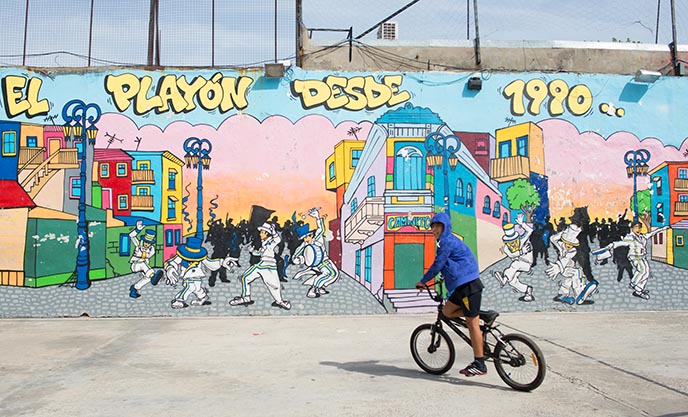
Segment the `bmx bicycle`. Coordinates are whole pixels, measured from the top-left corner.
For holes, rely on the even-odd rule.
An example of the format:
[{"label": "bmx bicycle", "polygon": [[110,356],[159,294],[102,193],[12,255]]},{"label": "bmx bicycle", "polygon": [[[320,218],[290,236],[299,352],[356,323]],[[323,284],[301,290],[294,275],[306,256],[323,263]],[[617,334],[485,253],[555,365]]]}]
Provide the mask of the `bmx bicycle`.
[{"label": "bmx bicycle", "polygon": [[[516,333],[504,334],[495,322],[499,312],[491,310],[478,312],[482,321],[480,327],[483,333],[484,357],[486,361],[492,361],[500,378],[510,387],[519,391],[530,391],[539,387],[545,378],[546,366],[544,355],[537,345],[527,336]],[[437,303],[438,315],[434,323],[426,323],[419,326],[413,331],[410,340],[410,348],[414,360],[425,372],[439,376],[450,370],[454,363],[456,354],[454,344],[444,326],[452,330],[471,347],[471,343],[464,318],[449,318],[443,314],[444,299],[439,291],[434,294],[426,287],[427,294]],[[435,279],[434,287],[439,289],[442,279]]]}]

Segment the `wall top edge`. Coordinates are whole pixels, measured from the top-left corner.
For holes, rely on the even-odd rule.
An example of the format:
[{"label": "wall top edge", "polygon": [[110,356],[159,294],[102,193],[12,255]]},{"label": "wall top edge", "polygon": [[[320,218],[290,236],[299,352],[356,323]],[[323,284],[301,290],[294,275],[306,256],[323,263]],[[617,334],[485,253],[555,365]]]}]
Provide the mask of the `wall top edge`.
[{"label": "wall top edge", "polygon": [[[651,44],[620,42],[565,41],[553,41],[531,40],[508,41],[480,40],[480,48],[529,48],[558,49],[586,49],[639,51],[652,52],[658,51],[663,52],[669,51],[668,45],[660,44]],[[380,47],[456,47],[473,48],[474,40],[374,40],[356,41],[366,45]],[[348,47],[347,43],[341,44],[342,40],[309,39],[308,41],[311,45],[320,47],[335,46]],[[678,45],[677,49],[680,52],[688,52],[688,45]]]}]

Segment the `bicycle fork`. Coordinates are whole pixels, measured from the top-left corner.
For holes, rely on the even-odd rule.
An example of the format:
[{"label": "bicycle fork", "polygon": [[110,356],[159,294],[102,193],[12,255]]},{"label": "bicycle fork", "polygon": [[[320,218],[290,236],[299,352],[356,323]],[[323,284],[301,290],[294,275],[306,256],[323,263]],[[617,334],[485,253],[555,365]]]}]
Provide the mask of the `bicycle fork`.
[{"label": "bicycle fork", "polygon": [[428,348],[428,353],[434,353],[440,346],[442,338],[438,333],[436,329],[442,329],[441,321],[437,321],[432,325],[431,330],[431,342]]}]

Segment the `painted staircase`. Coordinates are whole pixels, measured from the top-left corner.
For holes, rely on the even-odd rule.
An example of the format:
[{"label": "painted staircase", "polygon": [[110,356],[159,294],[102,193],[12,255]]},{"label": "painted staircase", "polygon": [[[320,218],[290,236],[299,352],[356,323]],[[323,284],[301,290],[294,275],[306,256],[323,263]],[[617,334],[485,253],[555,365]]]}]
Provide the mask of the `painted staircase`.
[{"label": "painted staircase", "polygon": [[[421,292],[416,289],[394,289],[390,290],[385,290],[385,294],[393,306],[395,311],[399,313],[416,313],[437,312],[437,303],[430,298],[425,290]],[[435,295],[435,290],[430,290],[433,295]]]}]

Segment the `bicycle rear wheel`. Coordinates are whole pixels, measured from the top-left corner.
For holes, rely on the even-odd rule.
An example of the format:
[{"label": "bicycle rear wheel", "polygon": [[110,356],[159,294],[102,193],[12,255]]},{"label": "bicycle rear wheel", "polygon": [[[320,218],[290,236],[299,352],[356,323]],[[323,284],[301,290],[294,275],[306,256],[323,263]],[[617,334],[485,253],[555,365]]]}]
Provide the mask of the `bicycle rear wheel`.
[{"label": "bicycle rear wheel", "polygon": [[453,365],[455,358],[455,349],[452,341],[446,332],[442,329],[437,327],[433,324],[428,323],[419,326],[413,331],[410,341],[410,347],[413,358],[420,368],[431,374],[439,375],[447,372]]},{"label": "bicycle rear wheel", "polygon": [[544,380],[546,369],[546,365],[543,353],[535,343],[529,338],[520,334],[506,334],[501,339],[504,343],[498,343],[494,352],[494,362],[496,370],[501,379],[508,385],[513,388],[520,391],[530,391],[538,387]]}]

